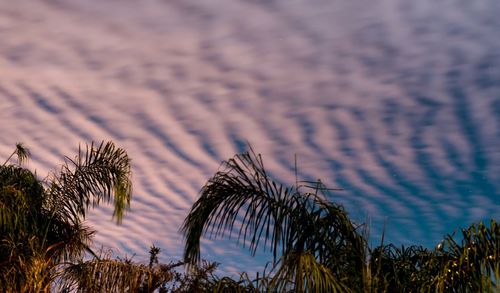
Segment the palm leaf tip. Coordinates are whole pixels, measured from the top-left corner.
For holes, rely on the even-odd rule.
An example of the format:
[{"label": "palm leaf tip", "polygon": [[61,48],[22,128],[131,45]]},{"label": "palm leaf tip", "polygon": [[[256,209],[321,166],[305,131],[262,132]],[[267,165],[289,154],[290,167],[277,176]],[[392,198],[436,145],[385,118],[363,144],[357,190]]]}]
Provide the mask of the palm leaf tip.
[{"label": "palm leaf tip", "polygon": [[16,155],[18,159],[18,163],[19,165],[23,163],[28,160],[31,154],[28,148],[24,146],[24,144],[20,142],[16,143],[15,149],[6,160],[3,164],[2,166],[5,166],[10,160],[14,155]]},{"label": "palm leaf tip", "polygon": [[113,217],[116,217],[117,224],[121,224],[123,216],[125,212],[130,206],[131,197],[132,191],[132,187],[130,179],[130,172],[127,172],[116,178],[114,185],[114,192],[115,196],[114,203],[114,208]]},{"label": "palm leaf tip", "polygon": [[23,143],[20,142],[16,144],[16,148],[15,152],[17,156],[20,163],[26,161],[30,156],[31,155],[29,149],[26,147],[25,147]]},{"label": "palm leaf tip", "polygon": [[106,201],[110,201],[110,193],[114,192],[114,207],[113,218],[116,218],[117,224],[121,223],[125,211],[129,208],[132,194],[131,171],[130,159],[124,149],[116,147],[112,141],[105,143],[102,141],[98,148],[93,148],[92,144],[89,155],[89,149],[87,149],[86,159],[98,164],[105,163],[103,164],[109,168],[103,172],[108,174],[108,178],[102,187],[107,195]]}]

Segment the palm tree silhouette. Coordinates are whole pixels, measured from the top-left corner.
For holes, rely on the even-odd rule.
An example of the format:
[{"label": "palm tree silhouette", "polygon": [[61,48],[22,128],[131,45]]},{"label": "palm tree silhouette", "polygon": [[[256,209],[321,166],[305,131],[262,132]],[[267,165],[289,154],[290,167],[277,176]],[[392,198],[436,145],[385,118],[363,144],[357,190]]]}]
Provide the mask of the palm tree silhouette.
[{"label": "palm tree silhouette", "polygon": [[328,201],[324,195],[327,189],[321,182],[298,182],[295,186],[287,187],[273,180],[265,169],[261,156],[256,154],[251,148],[249,152],[238,155],[222,163],[222,169],[213,176],[202,189],[200,197],[194,204],[185,220],[181,229],[185,236],[184,260],[188,263],[197,264],[200,260],[200,239],[205,232],[214,237],[224,237],[236,232],[241,245],[248,247],[252,255],[259,249],[272,251],[275,270],[270,286],[281,293],[292,288],[296,291],[325,292],[333,292],[346,290],[344,279],[359,276],[364,266],[365,241],[357,226],[351,222],[343,208]]},{"label": "palm tree silhouette", "polygon": [[207,233],[209,237],[230,237],[232,233],[238,233],[237,241],[249,249],[253,256],[258,249],[269,249],[273,252],[272,271],[251,280],[244,272],[238,282],[225,279],[219,280],[218,288],[232,288],[233,292],[477,292],[500,292],[500,228],[495,219],[491,219],[489,227],[482,223],[474,224],[463,230],[459,240],[449,234],[434,250],[419,246],[399,247],[382,243],[374,248],[369,247],[367,229],[352,222],[342,207],[328,201],[324,195],[328,189],[320,182],[297,182],[295,186],[287,187],[273,180],[265,169],[261,156],[256,154],[251,150],[223,162],[221,168],[206,184],[201,190],[199,199],[195,202],[181,228],[185,238],[184,261],[195,266],[200,263],[200,238]]},{"label": "palm tree silhouette", "polygon": [[[92,144],[79,152],[74,159],[67,158],[60,170],[41,180],[31,171],[22,167],[20,163],[29,156],[29,151],[21,144],[17,144],[14,152],[0,168],[0,289],[5,292],[49,292],[53,282],[61,273],[61,266],[82,256],[84,252],[90,251],[89,244],[94,231],[83,224],[88,208],[98,206],[102,201],[114,203],[114,216],[119,224],[131,200],[130,161],[125,151],[116,147],[111,141],[97,145]],[[20,164],[8,164],[13,155],[17,155]]]}]

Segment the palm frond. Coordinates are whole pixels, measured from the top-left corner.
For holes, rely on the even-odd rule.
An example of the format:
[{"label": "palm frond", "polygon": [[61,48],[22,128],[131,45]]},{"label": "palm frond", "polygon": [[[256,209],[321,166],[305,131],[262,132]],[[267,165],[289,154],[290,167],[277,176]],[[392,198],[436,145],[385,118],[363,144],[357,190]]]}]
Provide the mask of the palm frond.
[{"label": "palm frond", "polygon": [[57,209],[67,218],[75,220],[81,216],[84,217],[89,206],[96,206],[102,201],[109,202],[114,199],[114,212],[113,217],[116,217],[117,223],[121,222],[125,210],[129,207],[131,198],[132,187],[130,179],[131,172],[130,165],[130,160],[124,150],[116,147],[112,142],[102,143],[98,146],[87,146],[85,151],[79,150],[78,156],[73,160],[68,158],[57,176],[53,176],[49,183],[49,191],[54,205],[62,208]]},{"label": "palm frond", "polygon": [[[310,186],[287,187],[273,180],[265,169],[261,156],[256,154],[252,150],[223,162],[222,170],[216,173],[201,190],[200,197],[194,204],[181,229],[185,237],[184,261],[194,264],[200,260],[200,238],[205,234],[211,237],[230,237],[233,232],[238,233],[238,241],[248,248],[253,256],[258,248],[272,250],[274,262],[280,261],[288,265],[299,259],[307,262],[309,254],[323,267],[314,267],[325,276],[336,274],[343,277],[349,274],[364,269],[365,241],[340,205],[336,205],[328,201],[323,193],[329,190],[319,181]],[[306,271],[292,271],[301,268],[296,266],[286,273],[300,275]],[[300,192],[305,188],[310,192]],[[297,259],[297,255],[305,258]],[[319,282],[316,286],[323,286]]]},{"label": "palm frond", "polygon": [[52,285],[59,276],[59,272],[60,264],[56,262],[48,256],[49,249],[40,249],[40,241],[35,235],[26,239],[24,243],[20,243],[16,240],[8,239],[2,239],[2,254],[8,252],[8,262],[5,262],[5,256],[2,256],[2,265],[0,265],[0,290],[3,292],[51,292]]},{"label": "palm frond", "polygon": [[435,279],[435,286],[441,290],[447,290],[451,288],[458,290],[470,292],[495,292],[500,291],[500,225],[492,218],[489,227],[483,223],[474,224],[467,228],[461,230],[461,241],[457,241],[453,235],[448,235],[445,239],[443,249],[449,256],[440,273]]},{"label": "palm frond", "polygon": [[369,287],[375,290],[386,290],[389,288],[399,292],[419,292],[427,288],[431,288],[434,277],[440,273],[441,265],[446,260],[445,256],[438,252],[430,250],[420,246],[397,247],[392,244],[384,245],[371,249],[369,263],[371,275]]},{"label": "palm frond", "polygon": [[199,261],[200,257],[199,251],[200,239],[203,234],[208,233],[210,237],[218,237],[231,236],[235,223],[240,221],[239,230],[237,227],[238,239],[248,246],[253,255],[260,243],[261,236],[265,237],[263,248],[270,244],[274,255],[276,256],[287,234],[288,225],[293,210],[294,200],[291,189],[273,181],[266,173],[261,157],[252,152],[239,155],[223,163],[223,169],[215,174],[202,189],[200,198],[194,204],[181,229],[186,238],[185,255],[185,261],[192,263]]},{"label": "palm frond", "polygon": [[129,260],[124,260],[104,258],[105,259],[95,259],[88,261],[83,261],[69,266],[64,271],[60,287],[68,291],[83,292],[152,292],[157,289],[162,285],[172,280],[174,276],[173,266],[161,265],[151,267],[141,264],[135,263]]},{"label": "palm frond", "polygon": [[315,256],[307,251],[299,253],[293,253],[285,259],[282,260],[276,273],[272,278],[270,287],[272,292],[351,292],[350,288],[344,284],[326,267],[318,262]]},{"label": "palm frond", "polygon": [[68,261],[76,259],[82,256],[85,252],[89,250],[89,246],[94,235],[95,231],[81,222],[71,223],[58,218],[52,218],[50,223],[46,224],[47,228],[47,232],[42,239],[44,241],[43,246],[50,246],[49,256],[55,261]]}]

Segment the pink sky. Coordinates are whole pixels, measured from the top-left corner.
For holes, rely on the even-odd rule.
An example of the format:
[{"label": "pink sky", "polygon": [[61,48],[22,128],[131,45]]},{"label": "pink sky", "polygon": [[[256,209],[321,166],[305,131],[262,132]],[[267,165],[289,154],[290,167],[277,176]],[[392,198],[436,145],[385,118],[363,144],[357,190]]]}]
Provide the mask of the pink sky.
[{"label": "pink sky", "polygon": [[[363,220],[369,215],[373,225],[372,235],[377,236],[386,218],[388,223],[386,234],[392,242],[432,245],[452,229],[479,219],[499,216],[500,131],[499,66],[500,41],[496,36],[500,26],[494,11],[500,11],[497,2],[456,5],[440,4],[430,1],[408,4],[404,1],[273,1],[235,1],[231,0],[177,1],[46,0],[42,1],[9,1],[0,8],[0,156],[6,157],[16,142],[21,141],[31,148],[33,155],[30,165],[41,175],[57,167],[63,156],[75,154],[79,143],[109,139],[127,150],[133,162],[134,200],[122,226],[116,226],[111,220],[110,206],[93,211],[88,221],[98,232],[94,243],[116,248],[120,254],[137,254],[137,260],[144,260],[151,243],[163,248],[164,260],[179,259],[182,253],[182,238],[178,230],[199,190],[223,160],[240,151],[247,140],[263,155],[268,167],[282,182],[293,183],[293,155],[298,154],[300,174],[304,179],[322,178],[331,187],[343,187],[346,191],[332,194],[332,200],[343,202],[356,219]],[[236,271],[257,267],[265,258],[254,260],[232,242],[207,239],[202,256],[224,264],[223,271]]]}]

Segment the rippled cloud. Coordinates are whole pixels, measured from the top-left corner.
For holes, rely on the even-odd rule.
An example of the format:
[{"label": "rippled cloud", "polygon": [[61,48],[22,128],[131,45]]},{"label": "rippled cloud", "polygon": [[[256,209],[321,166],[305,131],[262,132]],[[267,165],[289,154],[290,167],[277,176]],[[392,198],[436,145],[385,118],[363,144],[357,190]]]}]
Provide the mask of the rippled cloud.
[{"label": "rippled cloud", "polygon": [[[103,139],[115,141],[132,156],[134,191],[132,206],[121,227],[113,224],[109,206],[94,210],[88,220],[98,231],[95,245],[107,245],[146,261],[148,247],[153,243],[164,250],[164,260],[182,257],[182,237],[177,231],[204,183],[217,169],[221,161],[245,149],[248,141],[262,154],[269,169],[282,182],[294,184],[294,154],[298,157],[299,177],[308,180],[322,179],[328,186],[345,189],[331,194],[331,200],[343,203],[356,221],[370,220],[373,239],[377,239],[385,225],[386,240],[397,243],[419,243],[431,247],[446,233],[474,221],[500,216],[500,129],[500,50],[498,4],[495,0],[449,4],[426,1],[258,1],[245,0],[177,1],[146,0],[142,1],[47,0],[34,2],[18,1],[3,4],[0,13],[0,155],[6,156],[17,141],[23,141],[33,150],[31,165],[42,175],[57,167],[63,156],[76,153],[78,144]],[[223,263],[225,272],[249,270],[263,264],[264,255],[255,259],[229,241],[205,240],[201,256]]]}]

